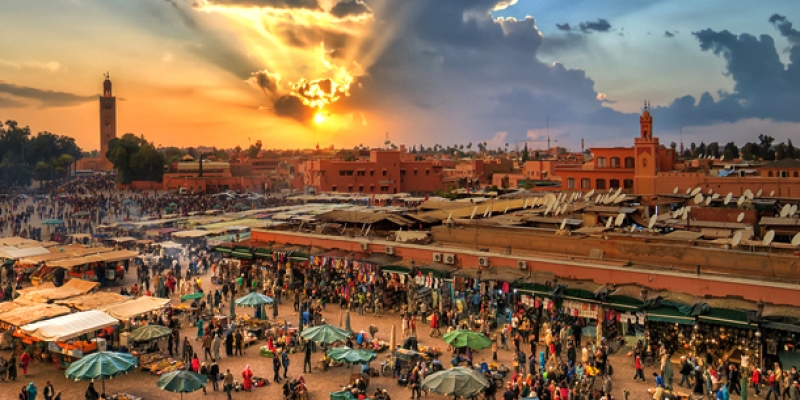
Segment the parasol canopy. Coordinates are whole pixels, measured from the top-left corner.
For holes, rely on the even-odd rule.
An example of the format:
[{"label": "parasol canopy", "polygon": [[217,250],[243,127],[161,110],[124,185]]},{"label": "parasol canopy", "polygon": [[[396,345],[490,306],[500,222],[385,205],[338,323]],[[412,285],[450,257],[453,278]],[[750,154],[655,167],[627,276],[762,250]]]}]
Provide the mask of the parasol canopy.
[{"label": "parasol canopy", "polygon": [[426,377],[421,383],[422,389],[431,392],[446,396],[450,395],[467,398],[475,396],[485,390],[490,384],[486,377],[481,373],[470,368],[462,367],[455,367],[450,369],[445,370],[434,373]]}]

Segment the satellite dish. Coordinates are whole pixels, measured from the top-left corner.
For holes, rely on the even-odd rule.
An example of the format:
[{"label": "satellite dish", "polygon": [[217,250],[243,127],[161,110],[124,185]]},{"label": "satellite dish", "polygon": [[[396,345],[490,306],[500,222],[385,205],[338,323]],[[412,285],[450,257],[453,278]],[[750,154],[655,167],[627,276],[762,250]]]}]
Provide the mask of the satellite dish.
[{"label": "satellite dish", "polygon": [[745,214],[744,212],[740,212],[742,213],[738,214],[737,219],[736,217],[737,222],[741,223],[743,220],[745,216]]},{"label": "satellite dish", "polygon": [[791,209],[791,207],[789,204],[785,204],[782,208],[780,212],[779,216],[783,218],[783,217],[787,217]]},{"label": "satellite dish", "polygon": [[795,234],[793,238],[792,237],[791,245],[796,247],[800,245],[800,232],[796,234]]},{"label": "satellite dish", "polygon": [[732,199],[732,194],[730,191],[726,196],[724,200],[724,205],[725,205],[729,204]]},{"label": "satellite dish", "polygon": [[774,239],[775,233],[773,230],[769,230],[771,231],[768,231],[764,238],[762,243],[763,243],[764,246],[770,246],[770,245]]},{"label": "satellite dish", "polygon": [[702,203],[704,198],[702,194],[698,193],[696,193],[694,199],[695,204],[698,204]]},{"label": "satellite dish", "polygon": [[615,225],[618,227],[621,226],[624,221],[625,217],[625,214],[621,213],[616,217],[615,221]]},{"label": "satellite dish", "polygon": [[719,193],[715,193],[712,195],[712,199],[717,199],[721,196],[720,195]]},{"label": "satellite dish", "polygon": [[742,233],[743,232],[739,231],[735,233],[732,239],[731,246],[734,248],[738,246],[741,242],[742,238]]},{"label": "satellite dish", "polygon": [[775,191],[776,190],[772,190],[769,195],[769,197],[774,197]]},{"label": "satellite dish", "polygon": [[562,221],[560,225],[560,229],[563,230],[564,230],[565,226],[566,226],[567,220],[565,219],[563,220]]},{"label": "satellite dish", "polygon": [[608,218],[605,226],[606,228],[610,228],[613,221],[612,218]]},{"label": "satellite dish", "polygon": [[742,206],[743,202],[744,204],[745,196],[742,196],[737,199],[737,204],[738,206]]},{"label": "satellite dish", "polygon": [[798,207],[797,205],[792,205],[791,210],[790,208],[789,216],[792,217],[796,214]]},{"label": "satellite dish", "polygon": [[695,196],[701,192],[702,188],[698,187],[695,188],[695,189],[691,191],[691,195],[694,196]]},{"label": "satellite dish", "polygon": [[755,197],[760,198],[762,196],[763,190],[761,189],[760,188],[757,192]]},{"label": "satellite dish", "polygon": [[657,220],[657,215],[652,215],[654,216],[651,216],[648,222],[648,229],[652,229],[654,226]]},{"label": "satellite dish", "polygon": [[710,205],[711,201],[712,201],[712,197],[706,197],[704,202],[706,206]]},{"label": "satellite dish", "polygon": [[673,190],[673,194],[677,194],[679,190],[679,188],[677,185]]}]

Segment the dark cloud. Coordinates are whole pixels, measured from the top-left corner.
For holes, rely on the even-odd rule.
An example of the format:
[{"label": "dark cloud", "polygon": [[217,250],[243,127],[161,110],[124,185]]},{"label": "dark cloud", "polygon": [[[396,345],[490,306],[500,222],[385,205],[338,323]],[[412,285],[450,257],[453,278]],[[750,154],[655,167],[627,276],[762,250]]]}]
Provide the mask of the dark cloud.
[{"label": "dark cloud", "polygon": [[667,38],[672,38],[676,35],[675,34],[669,31],[665,31],[664,36]]},{"label": "dark cloud", "polygon": [[333,7],[330,11],[331,14],[338,18],[344,18],[348,16],[355,16],[372,13],[372,11],[365,3],[360,0],[342,0]]},{"label": "dark cloud", "polygon": [[73,93],[53,91],[40,89],[12,84],[4,81],[0,81],[0,93],[14,97],[38,101],[43,108],[50,107],[72,106],[86,102],[96,100],[96,96],[86,96],[78,95]]},{"label": "dark cloud", "polygon": [[225,6],[240,6],[249,7],[270,8],[293,9],[299,8],[312,9],[320,9],[317,0],[206,0],[210,4]]},{"label": "dark cloud", "polygon": [[296,96],[290,94],[278,97],[273,104],[273,108],[276,114],[280,116],[294,119],[299,122],[304,123],[308,123],[313,118],[315,111],[314,109],[305,105],[301,99]]},{"label": "dark cloud", "polygon": [[608,32],[611,28],[611,24],[605,19],[599,19],[596,21],[588,21],[580,23],[578,27],[579,30],[585,33],[598,32]]},{"label": "dark cloud", "polygon": [[559,24],[557,22],[556,26],[559,30],[566,31],[571,31],[574,29],[569,23]]}]

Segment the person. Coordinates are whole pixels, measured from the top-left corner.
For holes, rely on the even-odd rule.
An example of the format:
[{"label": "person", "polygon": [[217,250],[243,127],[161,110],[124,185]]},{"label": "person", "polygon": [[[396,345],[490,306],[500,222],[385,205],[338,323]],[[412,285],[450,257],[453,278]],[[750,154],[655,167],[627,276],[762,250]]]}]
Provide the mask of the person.
[{"label": "person", "polygon": [[21,391],[18,396],[19,400],[28,400],[29,398],[27,390],[28,389],[24,386],[22,386]]},{"label": "person", "polygon": [[93,383],[89,383],[84,395],[85,399],[86,400],[98,400],[99,398],[99,394],[95,389],[93,385]]},{"label": "person", "polygon": [[223,386],[225,393],[226,391],[227,398],[228,400],[232,400],[231,393],[232,389],[233,391],[233,376],[230,371],[230,369],[227,369],[223,379]]},{"label": "person", "polygon": [[282,365],[284,369],[283,378],[286,379],[287,377],[288,369],[290,364],[290,360],[288,354],[288,353],[285,348],[284,349],[281,353],[281,357]]},{"label": "person", "polygon": [[274,356],[272,360],[274,374],[273,381],[277,383],[281,383],[280,375],[281,361],[279,357],[278,356]]},{"label": "person", "polygon": [[46,385],[43,391],[43,395],[45,400],[53,400],[55,396],[55,393],[54,388],[51,382],[52,381],[46,381]]},{"label": "person", "polygon": [[252,381],[253,373],[251,369],[249,363],[245,368],[242,373],[243,383],[243,390],[247,392],[251,391],[252,385]]},{"label": "person", "polygon": [[219,372],[219,367],[214,359],[213,361],[212,359],[212,363],[209,369],[209,373],[208,377],[211,381],[213,390],[217,391],[219,390],[218,385]]},{"label": "person", "polygon": [[306,343],[305,350],[303,368],[303,372],[306,373],[306,366],[308,366],[308,373],[311,373],[312,366],[311,361],[311,348],[310,343]]},{"label": "person", "polygon": [[22,353],[20,357],[20,367],[24,376],[27,376],[27,370],[30,363],[32,359],[30,355],[27,351]]},{"label": "person", "polygon": [[32,381],[31,381],[27,387],[28,400],[36,400],[37,395],[38,393],[38,389]]}]

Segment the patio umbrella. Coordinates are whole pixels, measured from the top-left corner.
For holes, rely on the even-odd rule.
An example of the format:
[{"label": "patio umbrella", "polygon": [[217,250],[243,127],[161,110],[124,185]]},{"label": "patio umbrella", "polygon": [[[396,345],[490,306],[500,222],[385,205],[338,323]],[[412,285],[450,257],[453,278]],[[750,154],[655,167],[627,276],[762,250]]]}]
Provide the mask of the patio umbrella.
[{"label": "patio umbrella", "polygon": [[181,397],[183,393],[190,393],[201,389],[205,387],[207,382],[207,376],[184,370],[177,370],[162,375],[155,385],[163,390],[175,393],[180,393]]},{"label": "patio umbrella", "polygon": [[236,299],[235,302],[237,306],[246,307],[259,307],[265,305],[271,304],[275,301],[272,298],[257,292],[252,292]]},{"label": "patio umbrella", "polygon": [[364,364],[373,361],[378,355],[373,351],[367,350],[355,349],[345,346],[343,347],[336,347],[328,350],[327,355],[338,362],[347,362],[353,364]]},{"label": "patio umbrella", "polygon": [[104,382],[106,378],[110,379],[123,373],[126,373],[136,367],[137,361],[133,355],[127,353],[111,352],[97,352],[84,357],[74,363],[66,370],[65,374],[68,379],[79,380],[86,380],[94,382],[97,379],[101,379],[102,385],[102,393],[105,393]]},{"label": "patio umbrella", "polygon": [[468,347],[474,350],[480,350],[491,346],[492,341],[486,337],[483,333],[475,332],[468,330],[461,329],[446,333],[443,337],[444,341],[456,348]]},{"label": "patio umbrella", "polygon": [[421,384],[422,389],[427,391],[436,393],[445,396],[472,397],[480,393],[487,388],[490,384],[486,377],[481,373],[470,368],[462,367],[455,367],[453,368],[441,371],[431,374],[424,379]]},{"label": "patio umbrella", "polygon": [[184,294],[186,295],[181,296],[181,301],[190,300],[201,299],[205,297],[204,293],[200,292],[195,292],[197,293]]},{"label": "patio umbrella", "polygon": [[327,343],[327,344],[346,340],[350,337],[350,333],[334,326],[328,324],[324,324],[304,329],[301,335],[304,339],[316,342]]},{"label": "patio umbrella", "polygon": [[44,225],[59,225],[63,224],[63,221],[59,219],[48,219],[44,221],[41,223]]},{"label": "patio umbrella", "polygon": [[165,326],[161,325],[153,324],[138,327],[131,332],[129,339],[133,341],[140,342],[148,341],[156,339],[170,335],[172,333],[171,329]]}]

